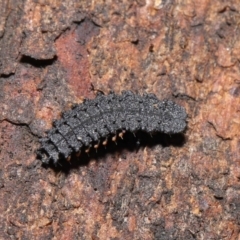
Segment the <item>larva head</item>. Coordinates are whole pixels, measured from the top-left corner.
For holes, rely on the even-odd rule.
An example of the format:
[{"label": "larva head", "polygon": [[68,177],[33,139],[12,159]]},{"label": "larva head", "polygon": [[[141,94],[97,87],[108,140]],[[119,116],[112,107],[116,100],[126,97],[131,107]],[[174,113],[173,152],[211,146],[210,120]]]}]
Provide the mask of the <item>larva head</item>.
[{"label": "larva head", "polygon": [[165,100],[165,101],[160,102],[158,106],[160,115],[161,115],[160,119],[160,131],[167,134],[175,134],[180,133],[184,131],[187,125],[186,120],[187,115],[185,109],[181,106],[180,106],[175,103],[174,102]]},{"label": "larva head", "polygon": [[48,138],[43,138],[39,140],[39,141],[41,145],[40,149],[37,152],[37,158],[41,160],[44,164],[49,164],[50,162],[51,160],[56,166],[59,158],[59,154],[55,146],[50,142],[49,142]]},{"label": "larva head", "polygon": [[40,149],[36,152],[37,156],[37,159],[39,159],[45,164],[49,164],[49,159],[47,155],[43,150],[44,149]]}]

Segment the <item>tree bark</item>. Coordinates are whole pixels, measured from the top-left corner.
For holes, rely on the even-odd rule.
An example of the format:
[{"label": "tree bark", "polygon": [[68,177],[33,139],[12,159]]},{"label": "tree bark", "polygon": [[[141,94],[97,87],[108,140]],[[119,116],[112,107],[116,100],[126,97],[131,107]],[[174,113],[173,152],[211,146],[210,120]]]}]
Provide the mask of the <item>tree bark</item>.
[{"label": "tree bark", "polygon": [[[72,0],[66,1],[0,0],[0,184],[0,239],[7,239],[239,239],[240,209],[240,138],[240,5],[237,0],[221,1],[194,0],[178,1],[146,1],[142,0],[104,1]],[[170,99],[185,107],[188,114],[188,128],[183,136],[145,136],[137,147],[138,139],[128,133],[124,140],[118,139],[117,145],[109,143],[106,149],[100,148],[98,154],[91,150],[89,157],[84,155],[63,168],[44,167],[36,157],[36,151],[40,146],[38,141],[52,125],[52,120],[61,118],[61,114],[86,98],[95,98],[95,93],[91,89],[91,85],[107,94],[110,90],[119,93],[123,90],[131,90],[136,93],[154,93],[160,99]]]}]

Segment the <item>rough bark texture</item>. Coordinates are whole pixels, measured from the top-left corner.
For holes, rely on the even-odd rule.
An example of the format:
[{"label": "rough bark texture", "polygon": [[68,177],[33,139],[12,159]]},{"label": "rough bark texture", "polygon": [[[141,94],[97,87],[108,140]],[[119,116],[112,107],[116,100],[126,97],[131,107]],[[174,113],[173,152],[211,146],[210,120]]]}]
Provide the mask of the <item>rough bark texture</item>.
[{"label": "rough bark texture", "polygon": [[[240,239],[240,223],[240,50],[240,5],[238,0],[220,1],[199,0],[171,1],[143,0],[101,1],[1,0],[0,5],[0,190],[0,239],[179,239]],[[139,93],[147,92],[156,94],[159,99],[168,98],[185,107],[189,116],[188,129],[181,143],[167,135],[160,139],[146,139],[146,144],[136,148],[134,136],[128,138],[117,146],[110,144],[105,151],[98,154],[92,153],[89,158],[79,159],[79,164],[63,169],[44,168],[36,158],[36,150],[39,146],[38,140],[59,116],[74,104],[81,102],[84,97],[94,98],[94,92],[90,90],[92,84],[103,92],[129,90]]]}]

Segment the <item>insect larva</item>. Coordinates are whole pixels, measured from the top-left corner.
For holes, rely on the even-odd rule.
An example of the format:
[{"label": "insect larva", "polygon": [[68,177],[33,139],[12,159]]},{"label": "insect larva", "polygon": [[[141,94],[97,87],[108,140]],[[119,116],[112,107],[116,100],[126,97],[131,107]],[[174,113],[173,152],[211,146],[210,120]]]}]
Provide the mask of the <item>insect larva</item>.
[{"label": "insect larva", "polygon": [[38,157],[45,163],[53,162],[56,166],[61,158],[68,159],[72,153],[79,153],[84,148],[88,151],[93,146],[97,148],[101,141],[105,146],[109,136],[113,136],[115,142],[117,134],[122,137],[125,131],[129,131],[133,133],[140,130],[144,131],[148,133],[160,132],[168,134],[174,134],[183,132],[186,127],[186,119],[187,115],[184,108],[169,100],[160,101],[154,94],[147,94],[141,95],[135,94],[130,91],[125,91],[120,95],[113,93],[106,95],[100,94],[93,100],[86,100],[72,109],[63,114],[62,118],[53,123],[53,128],[47,134],[45,138],[40,139],[41,146],[38,152]]}]

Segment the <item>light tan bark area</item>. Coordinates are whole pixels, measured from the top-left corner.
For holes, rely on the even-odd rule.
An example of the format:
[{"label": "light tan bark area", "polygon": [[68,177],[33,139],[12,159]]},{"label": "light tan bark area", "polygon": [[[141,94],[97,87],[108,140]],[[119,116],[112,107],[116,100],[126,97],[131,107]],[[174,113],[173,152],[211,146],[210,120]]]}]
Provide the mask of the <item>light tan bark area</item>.
[{"label": "light tan bark area", "polygon": [[[238,0],[227,1],[191,0],[180,1],[160,0],[84,1],[18,0],[1,0],[0,5],[0,194],[0,239],[189,239],[239,239],[240,209],[240,53],[240,5]],[[95,98],[90,84],[106,93],[112,90],[118,93],[125,89],[140,93],[148,92],[156,94],[159,99],[170,98],[186,108],[188,115],[188,128],[185,134],[185,139],[180,145],[174,136],[164,136],[156,142],[147,143],[138,149],[134,137],[118,141],[118,145],[108,144],[106,150],[91,154],[89,158],[79,159],[79,163],[61,171],[43,167],[34,153],[39,146],[38,138],[51,128],[53,120],[58,118],[75,103],[81,102],[83,98]]]}]

